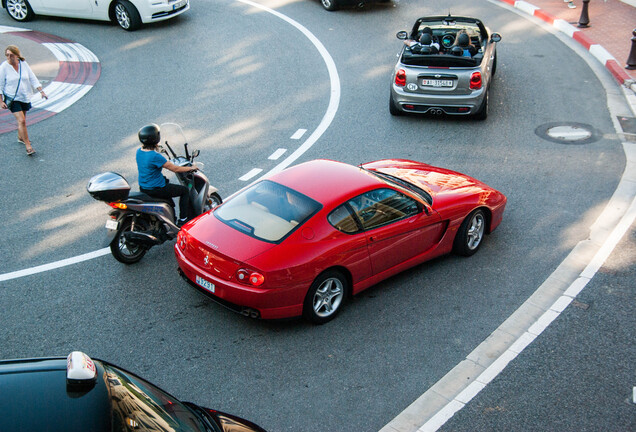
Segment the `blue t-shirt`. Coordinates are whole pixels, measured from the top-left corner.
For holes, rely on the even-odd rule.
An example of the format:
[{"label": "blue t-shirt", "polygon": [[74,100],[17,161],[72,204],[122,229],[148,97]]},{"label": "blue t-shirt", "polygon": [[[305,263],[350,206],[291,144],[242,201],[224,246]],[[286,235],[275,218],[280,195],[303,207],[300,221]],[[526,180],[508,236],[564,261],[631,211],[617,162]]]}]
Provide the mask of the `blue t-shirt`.
[{"label": "blue t-shirt", "polygon": [[162,166],[168,161],[165,157],[155,151],[145,151],[139,148],[136,154],[136,159],[138,170],[138,179],[140,188],[148,189],[164,187],[165,185],[165,179],[162,174]]}]

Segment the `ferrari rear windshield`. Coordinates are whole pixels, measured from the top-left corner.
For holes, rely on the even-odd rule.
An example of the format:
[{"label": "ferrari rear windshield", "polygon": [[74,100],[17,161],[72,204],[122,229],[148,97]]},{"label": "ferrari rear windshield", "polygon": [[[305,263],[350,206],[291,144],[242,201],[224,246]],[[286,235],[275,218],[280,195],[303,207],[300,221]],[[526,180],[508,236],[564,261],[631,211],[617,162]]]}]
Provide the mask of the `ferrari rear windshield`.
[{"label": "ferrari rear windshield", "polygon": [[292,189],[268,180],[264,180],[255,184],[236,195],[221,206],[213,213],[217,218],[229,226],[237,230],[253,237],[267,242],[278,243],[322,208],[320,203]]}]

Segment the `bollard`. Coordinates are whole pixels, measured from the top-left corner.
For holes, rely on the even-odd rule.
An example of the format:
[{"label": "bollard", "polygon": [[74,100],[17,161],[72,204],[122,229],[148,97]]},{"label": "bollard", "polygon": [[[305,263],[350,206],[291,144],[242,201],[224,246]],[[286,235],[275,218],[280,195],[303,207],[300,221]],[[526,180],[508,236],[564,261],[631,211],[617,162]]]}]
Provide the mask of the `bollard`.
[{"label": "bollard", "polygon": [[628,57],[627,64],[625,68],[629,70],[635,70],[636,68],[636,30],[635,28],[632,33],[634,35],[631,39],[631,43],[632,41],[630,52]]},{"label": "bollard", "polygon": [[579,28],[584,28],[589,27],[589,26],[588,5],[590,0],[582,0],[583,2],[583,6],[579,20],[578,25]]}]

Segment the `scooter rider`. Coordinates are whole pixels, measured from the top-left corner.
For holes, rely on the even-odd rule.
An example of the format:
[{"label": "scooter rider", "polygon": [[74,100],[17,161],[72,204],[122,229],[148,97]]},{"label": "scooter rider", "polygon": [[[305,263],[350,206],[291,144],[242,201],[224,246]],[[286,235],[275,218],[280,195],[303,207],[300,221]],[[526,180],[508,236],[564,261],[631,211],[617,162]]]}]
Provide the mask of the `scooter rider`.
[{"label": "scooter rider", "polygon": [[179,219],[176,224],[180,226],[188,220],[189,216],[189,191],[187,187],[180,185],[169,183],[168,179],[163,176],[162,171],[162,167],[175,173],[184,172],[192,172],[198,169],[195,165],[188,167],[184,167],[176,165],[166,159],[163,155],[156,151],[160,140],[160,127],[156,124],[150,124],[141,128],[138,133],[138,137],[143,146],[136,151],[136,160],[139,174],[138,178],[140,191],[154,197],[167,199],[179,196]]}]

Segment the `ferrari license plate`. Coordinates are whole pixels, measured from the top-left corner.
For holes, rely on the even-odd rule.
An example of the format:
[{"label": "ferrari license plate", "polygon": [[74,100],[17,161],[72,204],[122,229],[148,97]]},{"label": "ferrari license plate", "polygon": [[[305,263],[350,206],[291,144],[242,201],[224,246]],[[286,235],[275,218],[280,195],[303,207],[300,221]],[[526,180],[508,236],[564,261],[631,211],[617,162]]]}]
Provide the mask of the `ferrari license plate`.
[{"label": "ferrari license plate", "polygon": [[179,9],[180,8],[184,6],[187,2],[187,0],[179,0],[181,1],[177,1],[173,6],[173,10]]},{"label": "ferrari license plate", "polygon": [[198,284],[212,293],[216,292],[215,291],[215,287],[214,284],[200,277],[201,276],[196,275],[196,283]]},{"label": "ferrari license plate", "polygon": [[428,79],[423,79],[422,82],[422,86],[433,87],[452,87],[453,85],[453,80]]},{"label": "ferrari license plate", "polygon": [[106,222],[105,228],[109,229],[110,230],[117,230],[118,228],[118,223],[117,221],[112,219],[108,219]]}]

